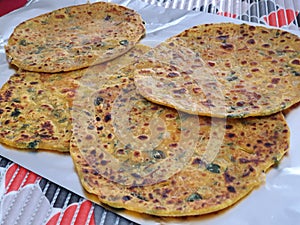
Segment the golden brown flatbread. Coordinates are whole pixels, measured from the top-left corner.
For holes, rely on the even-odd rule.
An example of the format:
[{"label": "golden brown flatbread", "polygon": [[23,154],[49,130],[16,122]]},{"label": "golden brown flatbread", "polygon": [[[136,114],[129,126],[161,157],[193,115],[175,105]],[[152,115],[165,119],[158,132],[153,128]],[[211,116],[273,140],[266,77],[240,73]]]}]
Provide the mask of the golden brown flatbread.
[{"label": "golden brown flatbread", "polygon": [[205,214],[226,208],[245,196],[264,181],[264,174],[272,165],[277,164],[289,148],[289,129],[282,114],[280,113],[265,117],[238,119],[225,119],[197,116],[179,112],[174,109],[149,102],[136,92],[133,80],[127,77],[112,85],[98,90],[87,101],[80,101],[72,108],[74,123],[70,152],[82,184],[86,190],[98,196],[100,201],[111,206],[159,216],[180,216]]},{"label": "golden brown flatbread", "polygon": [[52,73],[54,72],[69,71],[86,67],[107,61],[117,57],[123,54],[132,48],[142,37],[145,33],[145,28],[141,16],[133,10],[116,4],[104,2],[96,2],[62,8],[25,21],[15,28],[5,47],[8,58],[11,63],[22,69],[31,71]]},{"label": "golden brown flatbread", "polygon": [[93,90],[100,87],[109,81],[110,72],[116,71],[120,68],[137,60],[142,55],[149,50],[149,47],[138,44],[127,53],[111,61],[89,68],[63,73],[55,73],[55,74],[20,71],[13,75],[3,86],[0,91],[0,142],[16,148],[29,149],[44,149],[57,151],[68,152],[72,126],[72,118],[70,112],[70,108],[78,91],[84,88]]},{"label": "golden brown flatbread", "polygon": [[149,100],[164,105],[169,106],[188,113],[217,117],[227,117],[242,118],[252,116],[261,116],[273,114],[291,106],[300,101],[300,40],[298,36],[282,30],[244,24],[220,23],[222,24],[206,24],[193,27],[167,40],[155,48],[149,56],[153,59],[146,58],[143,67],[135,71],[135,80],[139,93]]}]

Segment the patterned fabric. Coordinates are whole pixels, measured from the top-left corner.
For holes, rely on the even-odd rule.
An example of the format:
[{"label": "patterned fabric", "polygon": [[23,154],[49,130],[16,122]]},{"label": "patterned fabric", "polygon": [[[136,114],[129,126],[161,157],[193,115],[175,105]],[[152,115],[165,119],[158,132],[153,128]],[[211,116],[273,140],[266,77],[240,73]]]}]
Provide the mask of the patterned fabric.
[{"label": "patterned fabric", "polygon": [[233,18],[239,19],[245,21],[263,24],[278,27],[284,27],[290,29],[300,29],[300,0],[189,0],[143,0],[143,1],[161,6],[168,8],[175,8],[191,10],[204,12],[211,13]]},{"label": "patterned fabric", "polygon": [[84,224],[89,225],[112,224],[127,224],[134,225],[134,223],[109,211],[98,205],[54,184],[32,172],[4,158],[0,157],[0,224],[7,225],[13,224],[50,225],[62,224],[65,225],[80,225]]},{"label": "patterned fabric", "polygon": [[27,0],[9,0],[11,1],[5,0],[0,0],[0,16],[4,15],[8,13],[9,13],[9,12],[19,8],[20,7],[24,6],[27,2]]}]

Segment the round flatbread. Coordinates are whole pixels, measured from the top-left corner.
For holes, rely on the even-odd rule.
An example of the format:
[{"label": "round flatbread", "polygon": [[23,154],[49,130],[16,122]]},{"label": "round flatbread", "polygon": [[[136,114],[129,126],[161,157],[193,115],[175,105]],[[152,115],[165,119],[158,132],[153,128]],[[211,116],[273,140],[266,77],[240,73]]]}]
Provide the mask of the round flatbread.
[{"label": "round flatbread", "polygon": [[20,71],[13,75],[2,87],[0,91],[0,142],[10,146],[22,149],[44,149],[64,152],[68,152],[72,126],[72,120],[70,112],[70,107],[72,106],[76,92],[83,89],[92,90],[104,86],[111,81],[109,78],[113,71],[118,71],[121,67],[132,63],[139,59],[139,57],[149,50],[150,48],[146,46],[138,44],[127,53],[111,61],[84,69],[63,73],[57,73],[53,74],[45,73],[39,73],[24,71]]},{"label": "round flatbread", "polygon": [[89,100],[78,102],[73,110],[74,126],[70,150],[74,163],[83,186],[88,191],[98,196],[100,201],[111,206],[159,216],[181,216],[205,214],[226,208],[245,196],[264,181],[264,172],[279,161],[288,150],[289,146],[289,130],[283,115],[280,113],[265,117],[238,119],[224,119],[196,116],[178,112],[171,108],[155,104],[146,100],[137,93],[133,81],[129,79],[95,92]]},{"label": "round flatbread", "polygon": [[135,71],[135,80],[139,93],[150,101],[175,108],[182,111],[194,114],[218,117],[229,117],[240,118],[252,116],[260,116],[273,114],[289,107],[300,101],[300,37],[282,30],[244,24],[220,23],[222,24],[210,24],[195,26],[167,40],[153,50],[150,56],[153,60],[145,59],[144,67]]},{"label": "round flatbread", "polygon": [[91,3],[80,5],[67,7],[50,12],[28,20],[22,23],[15,28],[5,47],[8,58],[11,63],[22,69],[31,71],[52,73],[54,72],[69,71],[86,67],[107,61],[123,54],[133,47],[142,37],[145,33],[145,28],[142,19],[139,14],[132,10],[116,4],[104,2]]}]

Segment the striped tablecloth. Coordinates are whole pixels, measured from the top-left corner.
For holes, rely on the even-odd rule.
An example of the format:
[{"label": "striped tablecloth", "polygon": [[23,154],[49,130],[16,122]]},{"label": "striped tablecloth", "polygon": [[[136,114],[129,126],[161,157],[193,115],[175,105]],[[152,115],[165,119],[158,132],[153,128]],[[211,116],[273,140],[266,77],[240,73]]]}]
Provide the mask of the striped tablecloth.
[{"label": "striped tablecloth", "polygon": [[289,29],[300,29],[300,0],[142,0],[150,4],[155,4],[163,7],[199,11],[216,14],[228,17],[234,18],[245,21],[258,23],[265,24],[277,27],[289,27]]}]

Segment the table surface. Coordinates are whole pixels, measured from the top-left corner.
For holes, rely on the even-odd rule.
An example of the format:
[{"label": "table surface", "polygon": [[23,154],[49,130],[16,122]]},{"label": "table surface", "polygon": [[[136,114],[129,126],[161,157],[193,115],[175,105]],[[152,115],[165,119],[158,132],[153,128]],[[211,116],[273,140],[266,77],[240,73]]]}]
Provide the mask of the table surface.
[{"label": "table surface", "polygon": [[[73,193],[70,191],[36,174],[1,156],[0,157],[0,202],[2,207],[2,215],[0,215],[0,224],[6,225],[15,224],[23,225],[22,218],[30,218],[30,224],[82,224],[97,225],[104,224],[127,225],[135,223],[113,212],[109,209],[94,203]],[[150,4],[155,4],[161,7],[199,11],[216,14],[241,20],[258,23],[262,23],[277,27],[284,27],[293,30],[300,29],[300,0],[291,0],[287,1],[281,0],[222,0],[217,1],[213,0],[142,0]],[[0,0],[0,16],[4,15],[25,5],[28,0]],[[31,204],[27,204],[30,200]]]}]

